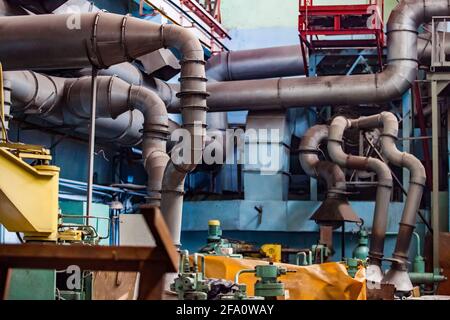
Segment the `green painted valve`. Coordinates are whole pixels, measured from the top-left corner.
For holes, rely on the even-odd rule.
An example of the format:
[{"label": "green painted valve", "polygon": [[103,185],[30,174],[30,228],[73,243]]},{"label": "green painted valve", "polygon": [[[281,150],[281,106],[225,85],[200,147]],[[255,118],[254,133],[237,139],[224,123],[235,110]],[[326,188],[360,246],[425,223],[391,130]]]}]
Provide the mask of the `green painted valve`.
[{"label": "green painted valve", "polygon": [[368,258],[369,250],[368,244],[369,242],[368,232],[365,229],[361,228],[358,232],[358,238],[359,236],[358,244],[353,251],[353,257],[354,259],[358,259],[364,261]]},{"label": "green painted valve", "polygon": [[208,223],[208,242],[213,242],[221,240],[222,234],[221,225],[219,220],[210,220]]},{"label": "green painted valve", "polygon": [[267,265],[261,265],[257,266],[252,270],[241,270],[237,273],[234,281],[238,284],[239,276],[244,273],[254,273],[256,277],[261,278],[256,281],[254,288],[255,296],[263,297],[266,299],[274,299],[277,297],[285,297],[285,290],[284,283],[278,280],[278,276],[284,275],[289,272],[296,272],[294,271],[289,271],[285,268],[276,266],[271,263]]}]

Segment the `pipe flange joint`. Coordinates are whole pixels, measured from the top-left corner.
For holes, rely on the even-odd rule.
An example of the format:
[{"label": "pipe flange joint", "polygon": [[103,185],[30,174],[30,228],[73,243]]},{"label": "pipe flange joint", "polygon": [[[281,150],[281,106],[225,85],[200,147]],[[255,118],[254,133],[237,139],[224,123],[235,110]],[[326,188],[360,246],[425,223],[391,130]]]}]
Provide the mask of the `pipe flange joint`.
[{"label": "pipe flange joint", "polygon": [[194,59],[184,58],[179,61],[179,63],[182,67],[185,64],[195,63],[203,65],[203,66],[206,65],[206,61],[202,59]]},{"label": "pipe flange joint", "polygon": [[92,57],[89,53],[88,59],[91,63],[93,67],[95,67],[99,69],[105,69],[109,67],[103,62],[103,61],[101,57],[100,52],[98,45],[98,38],[97,36],[99,20],[102,13],[98,12],[95,17],[94,22],[91,40],[91,48],[93,55]]},{"label": "pipe flange joint", "polygon": [[397,32],[409,32],[413,33],[417,35],[419,34],[418,29],[417,31],[418,26],[400,23],[391,23],[387,25],[387,27],[386,34],[389,35],[390,33]]},{"label": "pipe flange joint", "polygon": [[341,144],[343,144],[343,140],[342,139],[338,139],[328,138],[328,142],[333,142]]},{"label": "pipe flange joint", "polygon": [[413,230],[417,227],[415,225],[407,224],[408,223],[399,222],[399,226],[408,228],[409,229]]},{"label": "pipe flange joint", "polygon": [[177,98],[182,98],[186,96],[190,96],[195,95],[205,97],[205,98],[210,96],[209,92],[200,90],[185,90],[178,92],[176,95]]},{"label": "pipe flange joint", "polygon": [[185,80],[196,80],[204,82],[206,82],[209,80],[205,77],[199,76],[184,76],[182,77],[181,77],[177,80],[181,83]]},{"label": "pipe flange joint", "polygon": [[409,183],[412,184],[418,185],[422,187],[426,187],[426,178],[420,181],[413,179],[411,179]]},{"label": "pipe flange joint", "polygon": [[384,255],[384,254],[380,252],[376,252],[370,251],[368,255],[370,261],[374,262],[375,261],[380,263],[380,265],[383,259]]},{"label": "pipe flange joint", "polygon": [[299,148],[298,151],[299,154],[319,154],[321,153],[319,149],[317,149]]},{"label": "pipe flange joint", "polygon": [[132,62],[135,58],[130,55],[128,51],[128,47],[127,43],[126,32],[128,19],[131,15],[130,14],[126,14],[123,18],[122,20],[121,29],[121,37],[120,42],[123,53],[127,60],[131,62],[131,60]]}]

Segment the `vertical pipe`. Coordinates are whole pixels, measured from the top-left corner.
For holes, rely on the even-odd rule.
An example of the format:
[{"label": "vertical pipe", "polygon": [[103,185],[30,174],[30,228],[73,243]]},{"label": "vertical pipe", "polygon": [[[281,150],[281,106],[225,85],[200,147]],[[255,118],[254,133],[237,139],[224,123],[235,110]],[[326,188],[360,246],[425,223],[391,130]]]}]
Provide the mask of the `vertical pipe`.
[{"label": "vertical pipe", "polygon": [[[413,114],[414,116],[412,102],[411,90],[409,90],[402,96],[402,115],[403,119],[402,124],[403,128],[402,132],[403,142],[402,141],[403,147],[403,152],[411,153],[411,146],[410,139],[408,139],[411,135],[412,128],[413,128],[412,124]],[[407,190],[409,187],[410,179],[409,168],[403,167],[403,187]],[[407,197],[406,195],[403,195],[403,201],[406,201]]]},{"label": "vertical pipe", "polygon": [[89,143],[88,175],[87,190],[87,196],[86,225],[89,225],[89,219],[88,217],[92,215],[92,205],[93,185],[94,163],[95,139],[95,129],[97,94],[97,80],[98,70],[96,67],[92,67],[91,92],[90,128]]},{"label": "vertical pipe", "polygon": [[345,258],[345,221],[342,222],[342,226],[341,243],[341,250],[342,260],[346,259]]},{"label": "vertical pipe", "polygon": [[439,263],[439,240],[440,226],[439,219],[440,215],[439,208],[439,133],[440,117],[438,105],[438,94],[437,81],[433,80],[431,83],[432,114],[432,151],[433,173],[432,205],[432,217],[433,239],[433,266],[435,274],[440,272]]}]

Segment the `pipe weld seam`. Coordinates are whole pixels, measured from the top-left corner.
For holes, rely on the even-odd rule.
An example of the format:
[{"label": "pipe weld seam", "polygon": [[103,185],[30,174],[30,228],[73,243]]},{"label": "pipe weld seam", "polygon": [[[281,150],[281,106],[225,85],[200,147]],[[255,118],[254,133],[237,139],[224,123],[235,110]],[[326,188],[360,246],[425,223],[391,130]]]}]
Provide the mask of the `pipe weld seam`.
[{"label": "pipe weld seam", "polygon": [[416,227],[415,225],[407,224],[408,223],[399,222],[400,227],[401,226],[403,226],[413,229],[417,228]]},{"label": "pipe weld seam", "polygon": [[39,85],[37,77],[35,73],[31,71],[28,71],[29,75],[30,73],[34,81],[35,89],[33,96],[29,102],[24,105],[23,109],[26,110],[32,106],[35,102],[39,91]]},{"label": "pipe weld seam", "polygon": [[333,142],[341,144],[343,143],[343,140],[341,139],[328,138],[328,142]]},{"label": "pipe weld seam", "polygon": [[303,154],[319,154],[321,153],[320,150],[316,149],[298,149],[298,153]]},{"label": "pipe weld seam", "polygon": [[183,76],[178,79],[178,80],[180,83],[184,81],[182,80],[198,80],[203,82],[207,82],[209,80],[205,77],[201,76]]},{"label": "pipe weld seam", "polygon": [[167,48],[166,43],[165,45],[165,40],[164,29],[166,26],[166,24],[162,24],[160,27],[160,37],[161,45],[163,48]]},{"label": "pipe weld seam", "polygon": [[122,20],[121,31],[121,37],[120,42],[123,53],[127,60],[130,61],[135,60],[129,55],[127,42],[126,35],[126,30],[128,17],[130,17],[130,14],[126,14],[123,18]]},{"label": "pipe weld seam", "polygon": [[196,59],[184,58],[179,61],[179,63],[182,67],[185,64],[191,64],[189,63],[196,64],[200,64],[204,66],[206,65],[206,61],[203,59]]},{"label": "pipe weld seam", "polygon": [[107,68],[107,67],[102,60],[101,56],[99,52],[98,44],[98,40],[97,36],[99,19],[101,14],[97,13],[95,17],[93,27],[91,39],[91,48],[94,54],[94,59],[90,62],[94,65],[92,66],[102,69]]}]

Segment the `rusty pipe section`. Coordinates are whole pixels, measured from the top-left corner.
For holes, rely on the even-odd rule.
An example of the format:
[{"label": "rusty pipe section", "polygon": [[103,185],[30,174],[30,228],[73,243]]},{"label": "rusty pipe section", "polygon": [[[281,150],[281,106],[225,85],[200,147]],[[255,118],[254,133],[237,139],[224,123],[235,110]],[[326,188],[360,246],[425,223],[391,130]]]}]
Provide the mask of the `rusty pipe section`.
[{"label": "rusty pipe section", "polygon": [[[169,158],[166,152],[166,145],[169,133],[168,114],[164,103],[155,92],[142,86],[132,85],[116,77],[98,76],[98,104],[97,117],[102,118],[109,118],[114,119],[123,114],[135,109],[142,113],[143,117],[142,136],[142,155],[145,168],[148,176],[147,191],[147,203],[151,205],[160,206],[162,182],[164,171]],[[77,122],[90,116],[90,99],[89,94],[91,77],[83,77],[73,81],[68,80],[66,99],[63,111],[65,123]]]},{"label": "rusty pipe section", "polygon": [[389,168],[385,163],[378,159],[351,155],[345,153],[342,147],[343,139],[343,135],[346,130],[352,127],[352,122],[344,117],[340,116],[334,118],[329,128],[328,145],[328,152],[332,160],[340,166],[345,168],[375,172],[378,178],[378,183],[374,213],[374,218],[373,222],[369,255],[370,262],[367,272],[367,279],[380,284],[383,277],[381,269],[381,264],[383,256],[388,216],[388,211],[393,183],[391,173]]},{"label": "rusty pipe section", "polygon": [[332,193],[344,194],[346,191],[346,182],[345,175],[341,168],[337,164],[327,161],[323,161],[319,160],[318,153],[320,144],[328,139],[329,130],[327,125],[315,125],[308,130],[303,137],[299,149],[300,153],[299,157],[301,165],[307,175],[316,178],[321,178],[326,181],[328,193],[334,194]]},{"label": "rusty pipe section", "polygon": [[396,146],[396,142],[398,135],[398,121],[395,115],[389,112],[382,112],[381,114],[360,118],[352,121],[352,126],[363,129],[383,128],[381,140],[382,153],[385,158],[394,165],[407,168],[410,172],[410,182],[407,197],[403,211],[398,234],[395,250],[393,254],[392,266],[385,277],[384,281],[390,283],[394,284],[399,291],[411,291],[413,287],[407,273],[407,268],[408,254],[413,232],[415,228],[417,213],[419,209],[426,180],[426,174],[425,169],[420,160],[411,154],[399,151]]}]

